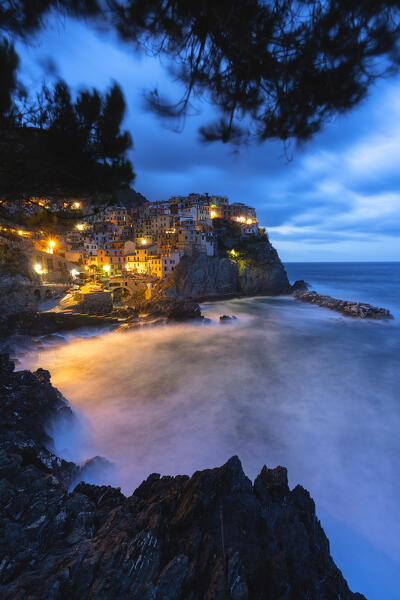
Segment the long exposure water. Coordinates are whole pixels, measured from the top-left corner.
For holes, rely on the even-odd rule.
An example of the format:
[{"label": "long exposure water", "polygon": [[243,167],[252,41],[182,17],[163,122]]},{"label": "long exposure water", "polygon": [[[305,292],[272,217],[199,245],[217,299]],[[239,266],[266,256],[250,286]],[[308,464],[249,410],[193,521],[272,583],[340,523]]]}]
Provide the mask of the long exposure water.
[{"label": "long exposure water", "polygon": [[[370,302],[390,309],[397,320],[386,322],[352,320],[333,312],[286,297],[240,299],[203,305],[203,314],[216,321],[211,325],[182,324],[103,334],[92,338],[69,336],[65,343],[26,355],[23,366],[49,368],[54,383],[70,402],[80,419],[74,430],[59,427],[53,431],[56,452],[78,462],[98,453],[114,463],[114,470],[96,474],[95,482],[118,484],[127,495],[151,472],[166,474],[188,473],[222,464],[233,454],[239,455],[246,473],[253,479],[265,463],[271,467],[281,464],[288,468],[290,485],[303,484],[316,501],[317,513],[330,540],[333,556],[353,590],[364,593],[369,600],[400,598],[400,478],[400,263],[351,264],[294,263],[286,265],[291,282],[302,277],[319,291],[345,298]],[[217,321],[220,314],[236,315],[238,320],[221,326]]]}]

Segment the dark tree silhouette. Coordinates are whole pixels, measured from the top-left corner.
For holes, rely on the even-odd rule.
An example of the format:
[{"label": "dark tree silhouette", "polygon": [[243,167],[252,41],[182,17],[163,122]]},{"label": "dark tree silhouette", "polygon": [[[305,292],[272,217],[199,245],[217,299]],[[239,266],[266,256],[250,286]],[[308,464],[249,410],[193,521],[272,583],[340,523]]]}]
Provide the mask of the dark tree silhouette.
[{"label": "dark tree silhouette", "polygon": [[5,38],[0,41],[0,72],[1,76],[0,83],[0,119],[4,120],[10,117],[11,115],[13,104],[13,95],[17,89],[17,69],[19,62],[18,57],[12,44]]},{"label": "dark tree silhouette", "polygon": [[59,81],[53,88],[43,87],[35,102],[29,101],[24,102],[13,101],[13,93],[16,87],[16,69],[18,62],[15,52],[7,41],[0,48],[0,59],[4,56],[5,72],[9,74],[0,96],[0,198],[4,201],[42,196],[91,196],[111,194],[117,190],[127,188],[134,178],[133,167],[125,155],[133,143],[129,133],[120,131],[126,107],[122,92],[116,83],[103,97],[97,90],[82,90],[73,102],[70,91],[65,81]]},{"label": "dark tree silhouette", "polygon": [[221,116],[216,122],[201,128],[203,139],[238,142],[253,138],[262,141],[269,138],[305,140],[317,131],[326,119],[351,108],[363,99],[375,77],[398,67],[400,0],[101,0],[13,0],[0,9],[0,25],[21,35],[40,26],[50,7],[66,13],[101,19],[117,30],[122,38],[151,48],[154,53],[169,55],[174,75],[185,85],[185,93],[179,101],[165,101],[157,90],[147,96],[150,106],[164,117],[180,118],[187,113],[192,95],[203,95],[218,107]]}]

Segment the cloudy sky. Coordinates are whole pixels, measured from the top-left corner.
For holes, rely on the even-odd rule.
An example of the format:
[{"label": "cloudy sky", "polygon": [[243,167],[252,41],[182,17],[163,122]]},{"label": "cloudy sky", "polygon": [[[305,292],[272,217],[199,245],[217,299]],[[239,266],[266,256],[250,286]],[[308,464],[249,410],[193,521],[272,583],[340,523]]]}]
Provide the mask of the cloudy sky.
[{"label": "cloudy sky", "polygon": [[[25,46],[19,45],[24,82],[31,88],[39,86],[45,76],[44,66],[51,59],[59,75],[75,89],[94,86],[103,91],[114,79],[123,87],[128,106],[126,125],[133,137],[134,145],[131,158],[137,175],[135,188],[151,200],[167,199],[170,195],[203,192],[226,195],[233,201],[244,202],[256,207],[260,223],[267,228],[271,239],[284,261],[400,261],[400,78],[380,81],[372,90],[367,100],[356,109],[331,123],[311,141],[300,148],[292,148],[289,159],[281,143],[271,142],[261,146],[243,147],[237,152],[222,143],[208,145],[200,142],[197,132],[199,125],[215,117],[212,107],[204,102],[197,106],[197,114],[187,119],[182,132],[173,131],[144,109],[143,91],[157,87],[169,93],[180,90],[170,79],[166,67],[153,57],[136,54],[130,46],[120,44],[113,35],[91,29],[83,23],[70,20],[59,20],[52,23]],[[52,80],[47,71],[46,82]]]}]

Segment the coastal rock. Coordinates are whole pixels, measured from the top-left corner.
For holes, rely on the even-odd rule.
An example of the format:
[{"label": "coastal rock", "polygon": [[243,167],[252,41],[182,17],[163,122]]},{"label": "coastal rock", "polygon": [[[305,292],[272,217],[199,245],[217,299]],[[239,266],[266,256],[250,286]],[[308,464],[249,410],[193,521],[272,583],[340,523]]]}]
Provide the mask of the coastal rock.
[{"label": "coastal rock", "polygon": [[227,323],[237,319],[237,317],[235,316],[223,315],[219,317],[219,322],[223,324],[223,323]]},{"label": "coastal rock", "polygon": [[300,292],[307,291],[309,288],[310,287],[308,283],[307,283],[303,280],[296,280],[293,285],[292,283],[291,289],[291,291],[292,293],[296,292]]},{"label": "coastal rock", "polygon": [[29,312],[25,311],[14,314],[0,323],[0,335],[5,339],[8,337],[16,335],[25,335],[30,337],[51,335],[63,331],[70,331],[78,328],[112,326],[118,324],[118,319],[106,316],[99,316],[76,313],[60,312]]},{"label": "coastal rock", "polygon": [[235,258],[221,257],[209,257],[203,254],[184,257],[170,277],[167,285],[178,294],[198,300],[257,294],[276,295],[289,292],[290,287],[285,270],[273,248],[269,255],[265,255],[261,261],[253,258],[239,257]]},{"label": "coastal rock", "polygon": [[167,295],[159,294],[152,298],[142,302],[140,308],[141,314],[151,318],[162,317],[169,321],[181,321],[198,319],[202,319],[200,308],[197,303],[190,299],[175,297],[171,295]]},{"label": "coastal rock", "polygon": [[11,274],[8,272],[0,270],[0,322],[5,320],[22,311],[33,311],[37,310],[38,304],[38,299],[35,293],[35,282],[26,276],[19,274]]},{"label": "coastal rock", "polygon": [[[73,598],[99,600],[173,600],[217,600],[227,598],[238,600],[279,600],[292,598],[362,600],[363,596],[351,592],[329,554],[329,543],[316,516],[314,503],[307,491],[300,486],[289,490],[286,469],[264,467],[252,485],[236,456],[220,467],[196,472],[191,476],[161,477],[157,474],[150,475],[129,498],[117,489],[80,482],[72,492],[67,491],[72,479],[80,473],[78,467],[55,456],[47,449],[50,442],[45,427],[67,405],[60,393],[51,386],[49,372],[40,369],[33,374],[27,371],[15,372],[7,356],[0,356],[0,596],[6,600],[68,600]],[[102,463],[97,459],[88,466]]]},{"label": "coastal rock", "polygon": [[322,307],[328,308],[335,311],[340,312],[344,315],[364,319],[377,319],[381,320],[394,319],[389,310],[364,303],[340,300],[327,295],[323,295],[319,294],[315,291],[299,291],[295,291],[294,297],[304,302],[315,304]]}]

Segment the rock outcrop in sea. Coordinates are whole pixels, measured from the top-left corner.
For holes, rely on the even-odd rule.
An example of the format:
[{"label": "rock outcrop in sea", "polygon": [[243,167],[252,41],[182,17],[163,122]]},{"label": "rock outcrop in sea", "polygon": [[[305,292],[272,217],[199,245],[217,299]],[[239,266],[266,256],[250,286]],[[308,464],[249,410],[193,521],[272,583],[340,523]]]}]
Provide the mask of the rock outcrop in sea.
[{"label": "rock outcrop in sea", "polygon": [[253,259],[243,257],[235,259],[223,257],[208,257],[204,255],[199,255],[182,259],[172,277],[174,287],[177,293],[195,298],[197,300],[259,294],[276,295],[289,292],[289,283],[283,266],[274,251],[268,261],[268,254],[263,258],[263,262],[258,262]]},{"label": "rock outcrop in sea", "polygon": [[51,443],[45,428],[51,420],[74,418],[65,399],[51,384],[49,372],[42,370],[17,372],[6,354],[0,360],[0,594],[4,600],[113,600],[246,600],[321,599],[362,600],[363,596],[352,592],[330,556],[329,543],[316,516],[314,501],[301,485],[289,490],[286,469],[264,467],[253,484],[244,473],[239,459],[234,457],[221,467],[200,471],[191,476],[162,477],[152,473],[129,498],[113,487],[91,485],[81,481],[71,492],[72,483],[82,478],[82,471],[78,466],[60,459],[48,449]]},{"label": "rock outcrop in sea", "polygon": [[359,302],[342,300],[331,297],[332,296],[318,294],[316,291],[308,291],[304,289],[295,289],[293,296],[299,300],[310,303],[333,310],[337,312],[341,312],[344,315],[364,319],[369,319],[382,320],[393,319],[393,317],[389,310],[384,308],[373,306],[371,304]]},{"label": "rock outcrop in sea", "polygon": [[228,297],[263,294],[268,295],[276,295],[290,292],[290,286],[286,272],[277,252],[273,247],[266,234],[261,232],[259,237],[245,239],[240,236],[240,227],[236,227],[234,223],[222,222],[214,225],[217,252],[216,256],[210,257],[203,254],[195,254],[191,256],[185,256],[178,265],[165,286],[176,294],[193,298],[197,300]]}]

